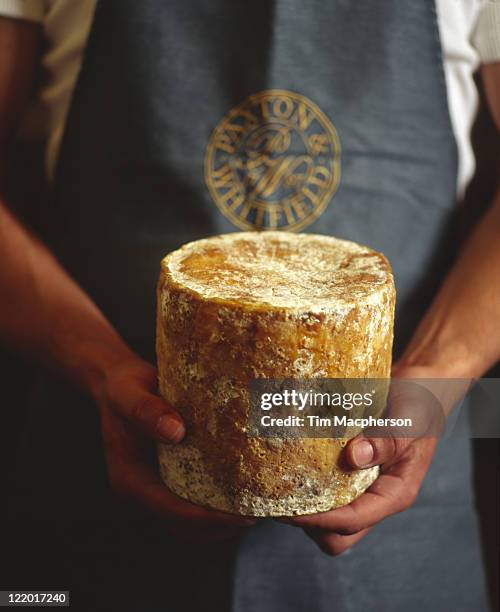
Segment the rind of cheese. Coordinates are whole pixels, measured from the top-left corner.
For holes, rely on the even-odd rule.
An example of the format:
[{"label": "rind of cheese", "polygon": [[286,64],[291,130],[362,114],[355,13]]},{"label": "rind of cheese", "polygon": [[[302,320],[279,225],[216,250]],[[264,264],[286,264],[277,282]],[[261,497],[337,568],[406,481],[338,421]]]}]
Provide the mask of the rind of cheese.
[{"label": "rind of cheese", "polygon": [[172,492],[195,503],[233,513],[254,516],[310,514],[345,505],[361,494],[377,478],[377,468],[350,472],[342,467],[341,453],[348,439],[304,438],[258,438],[247,435],[250,400],[248,383],[255,378],[386,378],[390,376],[395,294],[391,268],[383,255],[359,244],[326,236],[277,232],[246,232],[213,237],[188,244],[163,259],[157,293],[157,350],[160,394],[184,417],[188,432],[181,445],[158,445],[161,476]]}]

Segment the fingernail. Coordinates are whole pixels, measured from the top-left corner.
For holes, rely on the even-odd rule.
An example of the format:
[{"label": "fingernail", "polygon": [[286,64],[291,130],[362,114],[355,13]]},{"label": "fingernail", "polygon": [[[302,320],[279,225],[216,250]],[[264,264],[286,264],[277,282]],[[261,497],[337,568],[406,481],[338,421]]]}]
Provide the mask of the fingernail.
[{"label": "fingernail", "polygon": [[163,438],[165,442],[172,443],[178,443],[183,437],[185,432],[184,425],[178,420],[166,415],[162,415],[158,423],[157,430],[159,435]]},{"label": "fingernail", "polygon": [[364,467],[369,465],[372,461],[374,457],[374,450],[372,445],[368,440],[363,440],[355,444],[352,452],[354,461],[358,467]]}]

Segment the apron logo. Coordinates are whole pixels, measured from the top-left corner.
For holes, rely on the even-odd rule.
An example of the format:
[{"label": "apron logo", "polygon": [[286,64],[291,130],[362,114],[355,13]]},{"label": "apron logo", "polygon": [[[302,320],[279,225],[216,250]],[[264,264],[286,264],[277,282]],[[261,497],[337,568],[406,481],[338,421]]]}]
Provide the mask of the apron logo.
[{"label": "apron logo", "polygon": [[303,96],[286,90],[268,90],[251,95],[241,104],[230,111],[215,128],[208,143],[205,158],[205,179],[211,195],[221,212],[238,228],[246,230],[278,229],[296,231],[310,224],[322,214],[328,205],[338,185],[340,176],[340,144],[335,128],[319,107]]}]

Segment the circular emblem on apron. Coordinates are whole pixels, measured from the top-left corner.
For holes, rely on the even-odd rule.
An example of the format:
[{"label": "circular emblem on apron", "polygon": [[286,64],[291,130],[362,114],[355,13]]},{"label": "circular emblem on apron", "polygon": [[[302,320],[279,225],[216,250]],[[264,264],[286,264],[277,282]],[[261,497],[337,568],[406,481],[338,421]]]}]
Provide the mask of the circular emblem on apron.
[{"label": "circular emblem on apron", "polygon": [[303,96],[286,90],[267,90],[252,95],[228,113],[215,128],[208,143],[205,158],[205,179],[212,198],[222,213],[238,228],[246,230],[280,229],[296,232],[310,224],[322,214],[328,205],[338,185],[340,177],[340,145],[336,129],[318,106]]}]

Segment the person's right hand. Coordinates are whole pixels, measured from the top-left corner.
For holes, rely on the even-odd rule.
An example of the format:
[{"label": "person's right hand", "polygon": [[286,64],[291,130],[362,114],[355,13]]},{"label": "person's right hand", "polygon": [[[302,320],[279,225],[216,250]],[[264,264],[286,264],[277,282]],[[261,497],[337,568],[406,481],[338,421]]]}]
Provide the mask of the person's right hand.
[{"label": "person's right hand", "polygon": [[109,372],[99,394],[98,400],[109,481],[116,495],[158,519],[170,534],[184,541],[195,543],[208,543],[234,536],[255,523],[255,519],[247,518],[207,509],[185,501],[169,491],[159,476],[155,450],[155,440],[167,443],[178,443],[186,433],[181,418],[156,392],[156,369],[138,358],[115,367]]}]

